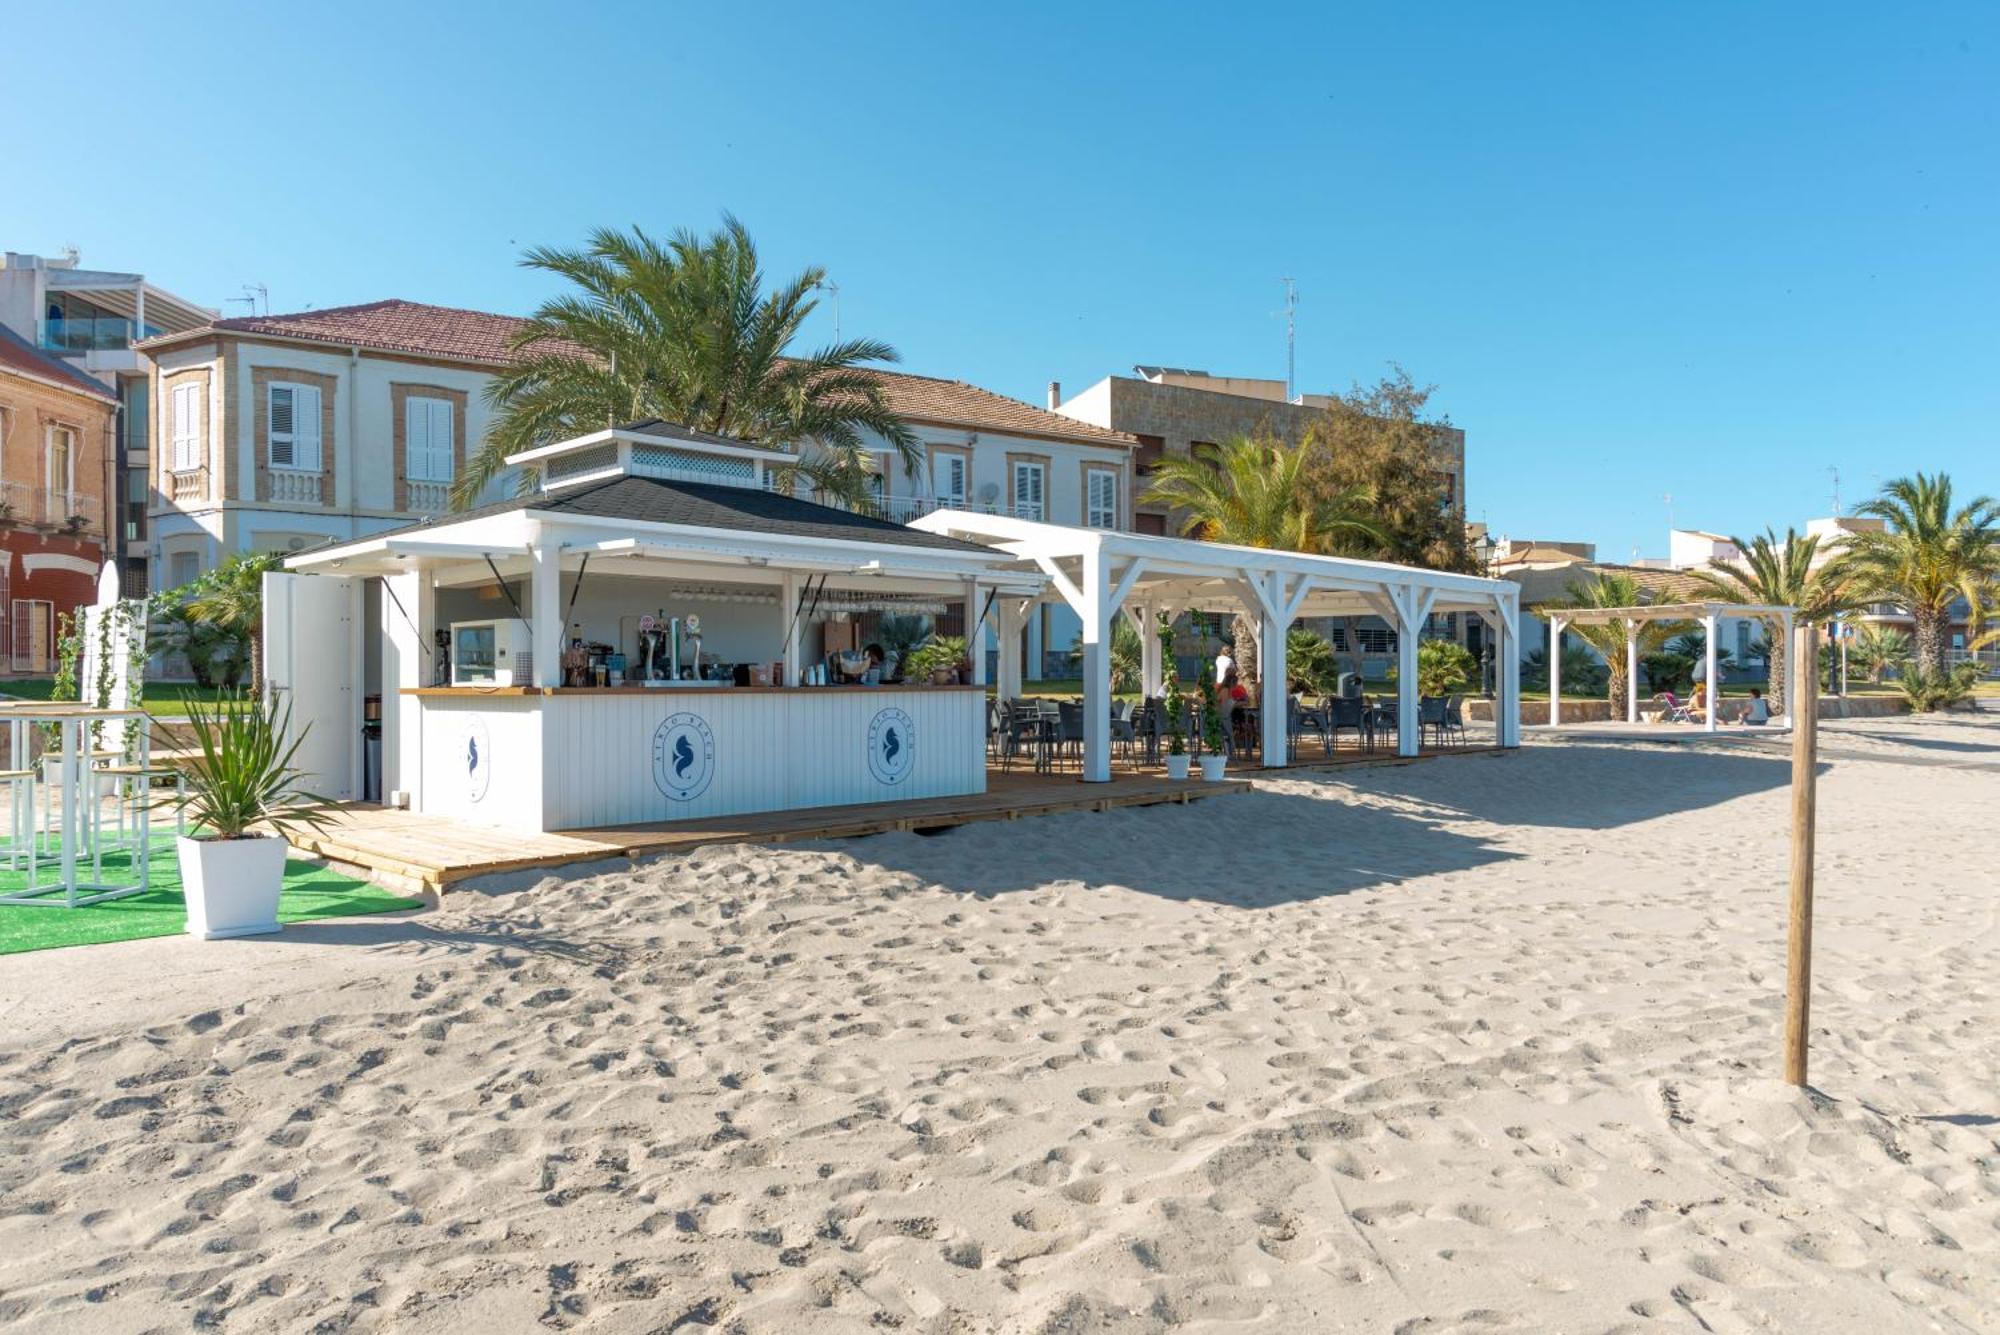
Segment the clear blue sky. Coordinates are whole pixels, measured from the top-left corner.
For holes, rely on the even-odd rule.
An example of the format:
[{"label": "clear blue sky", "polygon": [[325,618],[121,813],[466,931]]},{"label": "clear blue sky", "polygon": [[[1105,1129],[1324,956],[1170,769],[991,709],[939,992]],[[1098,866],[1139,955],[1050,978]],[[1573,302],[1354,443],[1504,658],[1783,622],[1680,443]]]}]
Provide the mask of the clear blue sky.
[{"label": "clear blue sky", "polygon": [[1680,524],[1740,531],[1829,512],[1833,466],[1850,500],[1901,470],[1947,468],[1967,486],[1999,491],[2000,11],[1993,6],[1711,5],[1169,7],[518,5],[403,5],[103,5],[44,25],[43,77],[0,82],[0,245],[48,253],[74,242],[90,264],[133,269],[209,305],[263,281],[275,311],[396,297],[525,313],[547,288],[514,262],[529,243],[573,243],[595,224],[708,227],[727,208],[750,224],[774,273],[823,262],[841,286],[843,332],[889,339],[912,370],[962,378],[1037,402],[1051,377],[1071,391],[1145,361],[1282,377],[1281,275],[1298,279],[1300,388],[1341,387],[1402,361],[1469,435],[1471,511],[1505,534],[1595,540],[1606,557],[1664,552],[1667,491]]}]

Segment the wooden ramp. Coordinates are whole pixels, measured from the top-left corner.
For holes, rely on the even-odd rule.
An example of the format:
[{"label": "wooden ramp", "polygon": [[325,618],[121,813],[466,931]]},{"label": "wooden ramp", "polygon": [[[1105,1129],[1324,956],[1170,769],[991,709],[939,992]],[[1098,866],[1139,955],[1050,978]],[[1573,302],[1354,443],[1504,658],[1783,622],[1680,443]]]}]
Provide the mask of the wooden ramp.
[{"label": "wooden ramp", "polygon": [[1109,783],[1085,784],[1072,775],[1015,772],[992,772],[984,794],[739,815],[542,834],[524,834],[368,805],[343,806],[321,833],[299,831],[292,844],[301,852],[352,865],[394,885],[436,892],[455,881],[489,873],[548,867],[614,857],[642,857],[718,843],[775,843],[851,837],[1069,812],[1186,802],[1247,791],[1251,784],[1242,780],[1177,782],[1152,774],[1118,774]]}]

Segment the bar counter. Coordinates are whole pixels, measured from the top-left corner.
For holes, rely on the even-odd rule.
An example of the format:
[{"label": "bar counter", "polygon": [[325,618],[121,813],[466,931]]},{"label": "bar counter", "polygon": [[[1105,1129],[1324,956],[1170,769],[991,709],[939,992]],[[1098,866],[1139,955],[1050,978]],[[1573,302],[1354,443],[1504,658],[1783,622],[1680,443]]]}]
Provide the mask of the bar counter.
[{"label": "bar counter", "polygon": [[668,685],[594,688],[466,687],[404,688],[402,711],[420,730],[423,775],[411,798],[421,810],[497,827],[543,831],[983,792],[985,788],[985,688],[977,686],[757,687]]}]

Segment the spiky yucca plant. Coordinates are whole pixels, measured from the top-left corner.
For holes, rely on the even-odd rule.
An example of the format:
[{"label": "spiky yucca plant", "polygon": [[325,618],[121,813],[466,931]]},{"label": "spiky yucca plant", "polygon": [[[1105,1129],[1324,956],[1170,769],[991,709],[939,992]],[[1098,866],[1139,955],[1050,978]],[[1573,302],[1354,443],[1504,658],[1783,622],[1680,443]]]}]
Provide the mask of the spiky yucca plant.
[{"label": "spiky yucca plant", "polygon": [[204,838],[233,839],[252,837],[256,825],[285,838],[296,825],[318,830],[327,823],[328,800],[303,791],[298,784],[304,775],[293,762],[311,724],[289,740],[290,706],[272,700],[258,701],[239,694],[223,697],[210,706],[191,695],[187,698],[187,737],[163,728],[178,747],[191,739],[193,755],[182,763],[184,792],[159,804],[180,810]]}]

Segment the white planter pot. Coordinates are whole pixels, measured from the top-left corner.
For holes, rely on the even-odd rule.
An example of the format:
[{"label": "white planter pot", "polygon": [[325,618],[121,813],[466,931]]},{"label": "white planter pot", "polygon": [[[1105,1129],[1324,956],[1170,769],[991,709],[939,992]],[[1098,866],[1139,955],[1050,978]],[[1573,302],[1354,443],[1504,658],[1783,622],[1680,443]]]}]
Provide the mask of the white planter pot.
[{"label": "white planter pot", "polygon": [[278,932],[277,912],[287,850],[286,841],[274,835],[230,840],[202,840],[182,836],[177,839],[177,853],[187,912],[187,932],[204,940]]},{"label": "white planter pot", "polygon": [[1184,753],[1178,755],[1170,754],[1166,756],[1165,761],[1169,778],[1175,780],[1183,780],[1188,779],[1192,757]]},{"label": "white planter pot", "polygon": [[1204,780],[1211,782],[1223,780],[1227,762],[1227,756],[1210,754],[1200,757],[1200,766]]}]

